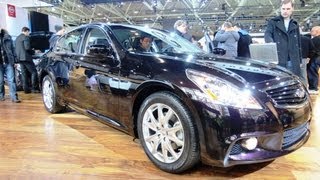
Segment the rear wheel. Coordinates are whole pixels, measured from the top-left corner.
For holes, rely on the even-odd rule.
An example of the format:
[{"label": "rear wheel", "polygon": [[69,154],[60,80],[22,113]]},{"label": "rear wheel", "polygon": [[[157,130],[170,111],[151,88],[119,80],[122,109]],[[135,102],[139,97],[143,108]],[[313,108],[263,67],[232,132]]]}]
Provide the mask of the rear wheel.
[{"label": "rear wheel", "polygon": [[52,80],[50,76],[46,75],[48,76],[45,76],[42,82],[42,93],[43,101],[44,105],[48,112],[53,113],[57,113],[62,111],[65,107],[59,104],[57,100],[56,89],[56,87]]},{"label": "rear wheel", "polygon": [[151,95],[144,101],[140,109],[138,117],[138,132],[141,143],[146,153],[151,161],[162,170],[172,173],[180,173],[192,167],[199,162],[200,152],[197,133],[191,114],[187,107],[182,103],[180,99],[173,94],[168,92],[160,92]]}]

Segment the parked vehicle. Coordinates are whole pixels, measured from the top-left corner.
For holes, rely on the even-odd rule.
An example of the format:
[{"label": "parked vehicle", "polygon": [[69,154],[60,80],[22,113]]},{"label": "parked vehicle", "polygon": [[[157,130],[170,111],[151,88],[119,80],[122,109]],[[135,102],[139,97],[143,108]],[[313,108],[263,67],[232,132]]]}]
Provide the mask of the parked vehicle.
[{"label": "parked vehicle", "polygon": [[[53,114],[65,110],[67,106],[138,138],[145,152],[151,161],[162,170],[173,173],[179,173],[191,168],[200,161],[206,164],[225,167],[237,165],[269,161],[292,152],[306,143],[310,135],[309,125],[311,120],[311,102],[308,93],[298,77],[278,66],[257,61],[248,61],[224,58],[207,54],[191,43],[177,35],[150,28],[129,25],[111,24],[88,24],[79,27],[60,38],[53,50],[42,57],[39,75],[42,83],[42,95],[45,108]],[[136,52],[136,47],[141,37],[146,35],[152,39],[151,52]]]},{"label": "parked vehicle", "polygon": [[[49,49],[49,40],[53,33],[52,32],[38,31],[36,32],[34,32],[30,33],[30,44],[32,49],[37,50],[37,51],[33,56],[33,61],[37,69],[38,69],[38,63],[39,65],[40,58],[44,53],[46,51]],[[23,91],[22,74],[21,70],[20,65],[18,62],[17,65],[15,67],[15,79],[17,90],[18,91]],[[6,78],[5,76],[5,81],[7,84]],[[29,82],[30,84],[31,87],[31,82]],[[31,81],[31,79],[28,80]],[[40,51],[41,53],[38,52]]]}]

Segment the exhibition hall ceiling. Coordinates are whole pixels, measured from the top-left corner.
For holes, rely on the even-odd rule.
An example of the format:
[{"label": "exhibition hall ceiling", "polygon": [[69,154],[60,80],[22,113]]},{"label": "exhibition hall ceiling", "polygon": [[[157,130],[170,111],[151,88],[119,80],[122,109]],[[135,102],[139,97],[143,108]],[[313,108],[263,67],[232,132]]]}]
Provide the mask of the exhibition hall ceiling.
[{"label": "exhibition hall ceiling", "polygon": [[[248,29],[253,32],[263,32],[267,20],[272,17],[276,16],[279,12],[279,4],[280,0],[41,0],[52,5],[48,6],[38,6],[29,9],[61,17],[67,25],[77,25],[90,22],[103,22],[124,23],[148,25],[154,27],[167,29],[172,27],[174,23],[177,19],[184,19],[188,20],[192,32],[196,34],[202,33],[203,29],[208,29],[208,27],[213,31],[221,25],[225,21],[229,21],[233,23],[241,23]],[[294,14],[296,18],[306,30],[314,25],[320,24],[320,0],[295,0],[295,10]],[[28,0],[32,2],[37,0]]]}]

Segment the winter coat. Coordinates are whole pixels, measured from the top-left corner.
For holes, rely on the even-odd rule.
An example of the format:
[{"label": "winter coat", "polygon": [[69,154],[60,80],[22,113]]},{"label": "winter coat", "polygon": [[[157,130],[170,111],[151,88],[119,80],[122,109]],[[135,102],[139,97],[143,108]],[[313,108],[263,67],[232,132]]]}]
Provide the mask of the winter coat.
[{"label": "winter coat", "polygon": [[50,48],[53,48],[56,43],[61,36],[56,34],[54,34],[50,37],[49,42]]},{"label": "winter coat", "polygon": [[313,37],[311,40],[314,46],[314,51],[313,55],[316,56],[320,56],[320,34],[319,36]]},{"label": "winter coat", "polygon": [[226,54],[223,56],[230,57],[237,57],[237,53],[238,41],[240,37],[240,35],[235,31],[228,31],[220,30],[222,31],[218,31],[216,35],[214,40],[219,42],[218,47],[223,49],[226,50]]},{"label": "winter coat", "polygon": [[302,60],[301,47],[301,42],[298,22],[292,19],[289,24],[288,31],[286,31],[286,29],[284,25],[284,20],[282,16],[278,16],[269,20],[267,26],[264,37],[266,43],[273,42],[277,43],[277,48],[279,61],[279,65],[285,67],[286,67],[288,60],[291,60],[292,63],[293,73],[301,77],[301,73],[300,64]]},{"label": "winter coat", "polygon": [[190,34],[186,33],[187,34],[182,34],[179,30],[175,29],[174,32],[176,34],[186,39],[191,42],[192,42],[192,36]]},{"label": "winter coat", "polygon": [[310,38],[306,36],[302,35],[300,36],[301,38],[301,46],[302,58],[311,58],[314,53],[315,49],[312,41],[311,38]]},{"label": "winter coat", "polygon": [[28,36],[27,36],[22,33],[16,38],[15,43],[17,57],[20,62],[27,61],[32,62],[32,56],[34,53],[34,52],[31,48],[30,44],[30,40]]},{"label": "winter coat", "polygon": [[239,30],[238,33],[239,33],[240,37],[238,41],[238,50],[237,48],[238,57],[250,58],[251,57],[250,53],[249,46],[252,42],[252,38],[248,33],[248,32],[243,30]]},{"label": "winter coat", "polygon": [[[16,57],[12,39],[10,35],[4,32],[1,32],[0,40],[1,48],[4,54],[1,54],[4,59],[3,60],[7,63],[11,64],[13,66],[16,61]],[[0,63],[4,63],[2,62],[0,62]]]}]

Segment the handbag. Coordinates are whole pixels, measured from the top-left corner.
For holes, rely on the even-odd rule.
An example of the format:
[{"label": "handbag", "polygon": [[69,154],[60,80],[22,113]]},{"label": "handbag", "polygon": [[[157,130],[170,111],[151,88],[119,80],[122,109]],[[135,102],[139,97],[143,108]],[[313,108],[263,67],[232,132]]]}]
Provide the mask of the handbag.
[{"label": "handbag", "polygon": [[216,47],[216,49],[215,47],[212,51],[212,53],[217,55],[221,55],[221,56],[226,54],[226,50],[225,49]]}]

